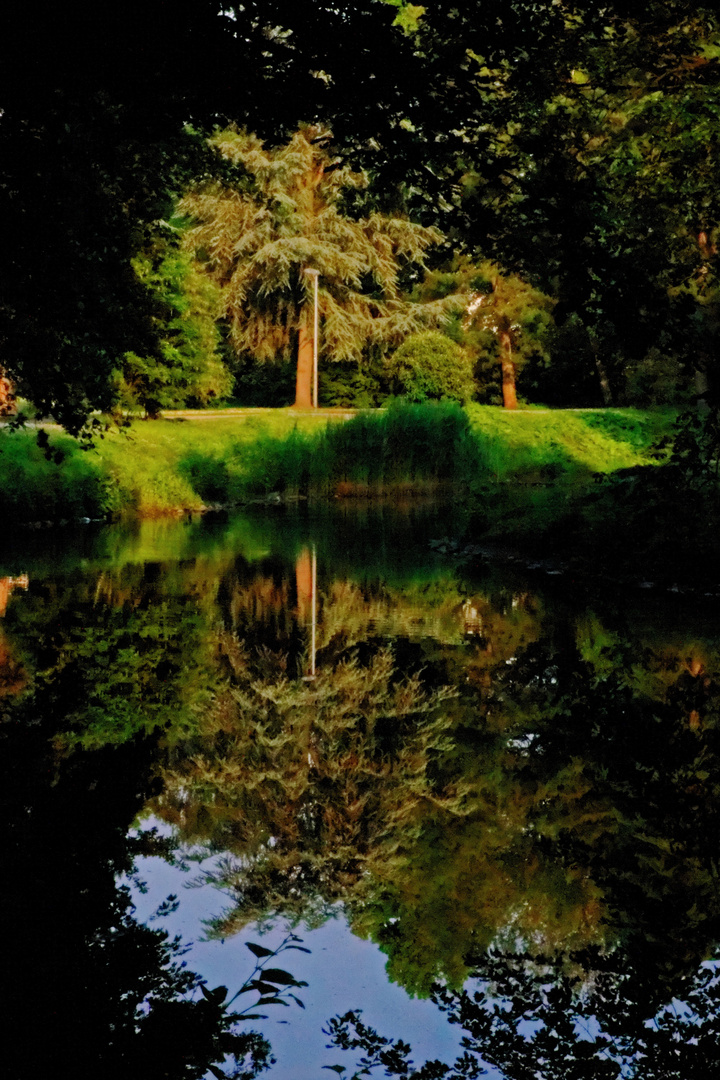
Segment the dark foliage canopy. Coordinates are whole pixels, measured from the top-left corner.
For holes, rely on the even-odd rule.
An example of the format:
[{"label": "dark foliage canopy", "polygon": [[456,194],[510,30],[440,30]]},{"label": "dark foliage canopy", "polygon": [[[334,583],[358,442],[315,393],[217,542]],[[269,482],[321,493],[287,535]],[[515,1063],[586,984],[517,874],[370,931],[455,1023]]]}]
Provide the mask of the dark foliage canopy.
[{"label": "dark foliage canopy", "polygon": [[[332,4],[249,3],[235,7],[210,0],[182,4],[150,0],[101,9],[84,3],[54,8],[40,20],[30,9],[16,6],[4,25],[5,60],[0,78],[0,149],[4,237],[1,259],[0,359],[24,393],[74,431],[82,425],[91,409],[110,405],[109,375],[126,350],[146,353],[154,347],[150,305],[128,264],[188,180],[209,168],[205,142],[186,125],[211,125],[224,118],[250,124],[260,134],[275,139],[320,111],[327,93],[322,72],[332,73],[333,99],[340,111],[352,99],[359,107],[357,132],[369,131],[370,107],[399,93],[390,83],[402,37],[389,31],[393,13],[382,3],[338,8]],[[374,88],[362,103],[361,85]]]},{"label": "dark foliage canopy", "polygon": [[18,4],[3,18],[4,61],[0,79],[0,177],[4,238],[1,256],[0,360],[23,392],[75,431],[93,410],[111,404],[110,375],[126,351],[146,355],[159,348],[148,301],[128,265],[188,182],[212,168],[200,130],[234,121],[276,146],[303,122],[328,122],[353,167],[367,169],[375,179],[367,200],[408,208],[424,224],[438,224],[460,246],[481,251],[557,298],[556,321],[573,318],[580,353],[605,365],[605,382],[621,395],[627,364],[642,364],[650,346],[714,377],[718,324],[716,294],[718,167],[715,131],[720,81],[715,5],[679,0],[537,3],[532,0],[436,0],[410,29],[392,25],[397,12],[383,0],[357,0],[339,5],[328,0],[249,0],[241,5],[210,0],[131,2],[101,10],[87,2],[61,6],[42,15]]}]

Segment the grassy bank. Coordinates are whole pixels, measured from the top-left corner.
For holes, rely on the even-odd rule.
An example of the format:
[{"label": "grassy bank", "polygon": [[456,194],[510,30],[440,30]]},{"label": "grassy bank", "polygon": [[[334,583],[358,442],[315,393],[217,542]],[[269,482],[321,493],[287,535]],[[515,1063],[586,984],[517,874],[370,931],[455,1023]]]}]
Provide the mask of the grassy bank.
[{"label": "grassy bank", "polygon": [[569,484],[583,478],[649,463],[651,446],[670,428],[670,416],[634,410],[523,411],[512,415],[491,407],[420,406],[397,407],[344,420],[280,410],[208,419],[169,419],[134,423],[127,432],[110,431],[92,450],[83,450],[67,435],[51,433],[49,458],[37,445],[35,432],[0,433],[0,507],[4,521],[53,521],[127,514],[150,516],[220,505],[234,505],[270,496],[324,498],[409,492],[427,493],[450,489],[477,496],[498,484],[518,486]]}]

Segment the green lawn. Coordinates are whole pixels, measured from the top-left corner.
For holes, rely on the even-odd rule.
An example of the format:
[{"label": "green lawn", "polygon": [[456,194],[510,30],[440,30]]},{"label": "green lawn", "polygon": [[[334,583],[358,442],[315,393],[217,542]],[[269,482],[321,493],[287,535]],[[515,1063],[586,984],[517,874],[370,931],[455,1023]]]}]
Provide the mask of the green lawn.
[{"label": "green lawn", "polygon": [[472,405],[464,411],[453,405],[416,405],[372,411],[348,418],[348,411],[314,413],[264,409],[192,414],[153,421],[136,421],[125,431],[110,430],[89,450],[83,450],[74,439],[58,431],[50,432],[50,459],[37,447],[35,431],[0,432],[0,508],[6,520],[58,520],[129,512],[147,516],[240,502],[274,493],[328,496],[340,492],[370,495],[398,488],[432,491],[432,484],[454,485],[470,491],[500,482],[550,482],[608,472],[651,462],[650,448],[672,428],[671,414],[638,410],[523,410],[511,414],[497,408]]},{"label": "green lawn", "polygon": [[472,430],[481,447],[487,478],[504,479],[534,471],[553,473],[571,471],[605,473],[651,462],[650,451],[671,429],[675,414],[668,411],[648,411],[637,409],[593,409],[554,410],[532,409],[511,412],[491,406],[470,405],[467,409]]}]

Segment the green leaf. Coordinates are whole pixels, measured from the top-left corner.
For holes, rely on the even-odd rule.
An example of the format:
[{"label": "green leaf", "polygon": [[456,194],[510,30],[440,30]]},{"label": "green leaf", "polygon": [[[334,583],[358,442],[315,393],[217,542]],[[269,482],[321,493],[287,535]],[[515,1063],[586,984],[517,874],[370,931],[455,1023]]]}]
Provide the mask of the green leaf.
[{"label": "green leaf", "polygon": [[277,990],[276,986],[271,983],[260,980],[254,980],[250,985],[251,988],[262,994],[275,994]]},{"label": "green leaf", "polygon": [[292,985],[297,985],[295,978],[290,973],[278,968],[267,968],[262,971],[263,979],[274,983]]},{"label": "green leaf", "polygon": [[253,942],[245,942],[246,946],[257,958],[273,956],[275,952]]}]

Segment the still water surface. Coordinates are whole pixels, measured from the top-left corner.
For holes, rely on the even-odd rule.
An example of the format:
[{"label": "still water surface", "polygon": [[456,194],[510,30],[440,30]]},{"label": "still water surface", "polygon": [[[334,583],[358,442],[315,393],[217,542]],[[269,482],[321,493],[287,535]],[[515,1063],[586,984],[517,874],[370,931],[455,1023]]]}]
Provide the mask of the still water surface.
[{"label": "still water surface", "polygon": [[[718,856],[720,619],[686,598],[641,592],[623,596],[476,557],[467,565],[450,564],[428,542],[463,527],[459,510],[388,507],[293,510],[127,526],[6,543],[0,554],[0,694],[6,866],[2,924],[9,930],[8,1012],[17,1033],[9,1052],[10,1076],[27,1076],[70,1060],[77,1076],[197,1077],[230,1070],[230,1050],[247,1076],[270,1050],[242,1033],[255,1029],[272,1047],[271,1075],[281,1080],[316,1080],[331,1065],[351,1076],[367,1047],[344,1052],[322,1031],[332,1016],[354,1010],[384,1038],[411,1042],[415,1067],[430,1058],[445,1061],[420,1076],[584,1077],[712,1075],[718,1064]],[[251,976],[256,958],[272,976],[255,975],[256,989],[225,1005]],[[242,1009],[266,1018],[231,1025],[227,1012]]]}]

